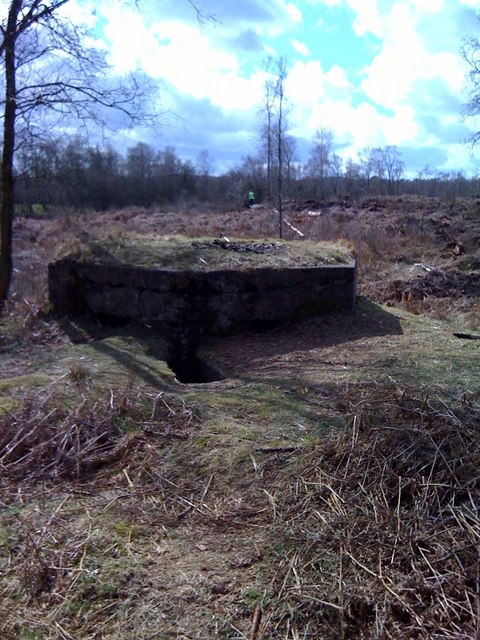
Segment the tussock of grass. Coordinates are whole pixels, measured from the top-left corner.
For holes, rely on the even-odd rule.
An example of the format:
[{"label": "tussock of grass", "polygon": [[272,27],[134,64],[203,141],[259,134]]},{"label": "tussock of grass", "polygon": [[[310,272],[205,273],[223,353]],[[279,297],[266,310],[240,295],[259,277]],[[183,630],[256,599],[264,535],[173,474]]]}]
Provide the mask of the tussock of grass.
[{"label": "tussock of grass", "polygon": [[126,389],[115,392],[112,388],[108,401],[96,400],[87,396],[76,406],[52,394],[43,397],[32,396],[24,401],[19,408],[0,419],[0,465],[3,483],[14,482],[34,483],[42,481],[59,482],[66,480],[81,480],[87,478],[99,469],[113,466],[118,462],[125,464],[131,453],[142,447],[147,434],[154,439],[156,447],[160,447],[170,439],[184,439],[190,436],[196,420],[194,414],[184,405],[175,408],[166,401],[162,393],[155,396],[145,394],[136,399]]}]

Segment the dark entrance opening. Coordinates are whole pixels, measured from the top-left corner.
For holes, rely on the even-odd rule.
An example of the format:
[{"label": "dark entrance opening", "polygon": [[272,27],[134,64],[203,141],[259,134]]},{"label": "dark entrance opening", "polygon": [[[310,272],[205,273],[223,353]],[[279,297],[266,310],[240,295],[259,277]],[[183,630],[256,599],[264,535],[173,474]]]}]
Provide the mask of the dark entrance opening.
[{"label": "dark entrance opening", "polygon": [[121,328],[125,327],[131,323],[132,319],[129,317],[118,316],[113,314],[102,313],[98,313],[94,315],[96,319],[103,327],[110,328]]},{"label": "dark entrance opening", "polygon": [[173,357],[167,363],[170,368],[175,374],[179,382],[186,384],[194,384],[215,382],[224,379],[224,375],[209,362],[205,361],[200,358],[195,350],[184,351],[177,349]]},{"label": "dark entrance opening", "polygon": [[247,323],[247,328],[254,333],[265,333],[273,330],[278,329],[287,324],[286,320],[252,320]]}]

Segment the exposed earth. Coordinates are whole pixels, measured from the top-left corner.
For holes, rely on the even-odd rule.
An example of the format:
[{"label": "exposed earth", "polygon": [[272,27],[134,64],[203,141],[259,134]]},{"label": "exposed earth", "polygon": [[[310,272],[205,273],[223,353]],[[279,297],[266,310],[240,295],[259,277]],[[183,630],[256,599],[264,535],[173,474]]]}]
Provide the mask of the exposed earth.
[{"label": "exposed earth", "polygon": [[367,198],[357,202],[291,202],[286,211],[285,239],[348,240],[355,248],[359,265],[358,297],[355,314],[325,314],[269,330],[206,340],[198,358],[221,373],[215,381],[182,385],[165,360],[165,342],[147,327],[107,327],[93,319],[65,319],[48,314],[45,267],[59,249],[105,233],[183,234],[207,243],[227,237],[250,239],[252,247],[275,247],[278,219],[272,207],[227,212],[138,210],[15,220],[15,288],[0,325],[0,403],[5,413],[0,428],[0,636],[8,640],[111,639],[121,640],[233,638],[237,639],[378,638],[468,639],[478,636],[480,505],[480,288],[480,203],[473,199],[449,203],[432,198]]}]

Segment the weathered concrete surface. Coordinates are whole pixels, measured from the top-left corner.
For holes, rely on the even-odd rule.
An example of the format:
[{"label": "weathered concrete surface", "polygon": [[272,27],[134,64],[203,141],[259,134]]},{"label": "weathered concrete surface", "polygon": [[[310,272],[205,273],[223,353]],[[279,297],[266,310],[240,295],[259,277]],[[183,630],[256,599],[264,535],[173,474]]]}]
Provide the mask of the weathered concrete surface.
[{"label": "weathered concrete surface", "polygon": [[353,311],[355,298],[356,266],[354,259],[348,264],[292,268],[254,268],[238,270],[183,271],[120,265],[104,265],[86,262],[68,256],[49,265],[49,285],[50,301],[55,312],[66,314],[92,313],[122,319],[142,320],[154,325],[170,338],[186,334],[199,337],[208,334],[228,334],[266,323],[280,323],[334,310]]}]

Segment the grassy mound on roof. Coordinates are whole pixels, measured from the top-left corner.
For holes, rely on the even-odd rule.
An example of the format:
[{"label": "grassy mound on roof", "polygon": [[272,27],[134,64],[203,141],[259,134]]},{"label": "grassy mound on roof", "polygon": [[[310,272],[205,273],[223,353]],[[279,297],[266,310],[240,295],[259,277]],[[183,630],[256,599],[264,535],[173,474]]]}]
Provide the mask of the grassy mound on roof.
[{"label": "grassy mound on roof", "polygon": [[83,262],[94,262],[98,264],[141,267],[170,270],[197,270],[201,271],[222,270],[243,270],[253,268],[283,268],[316,267],[330,265],[352,264],[353,258],[353,246],[347,241],[325,242],[256,240],[223,238],[219,239],[205,238],[194,239],[180,236],[165,236],[130,234],[123,234],[100,239],[90,240],[75,248],[76,258]]}]

